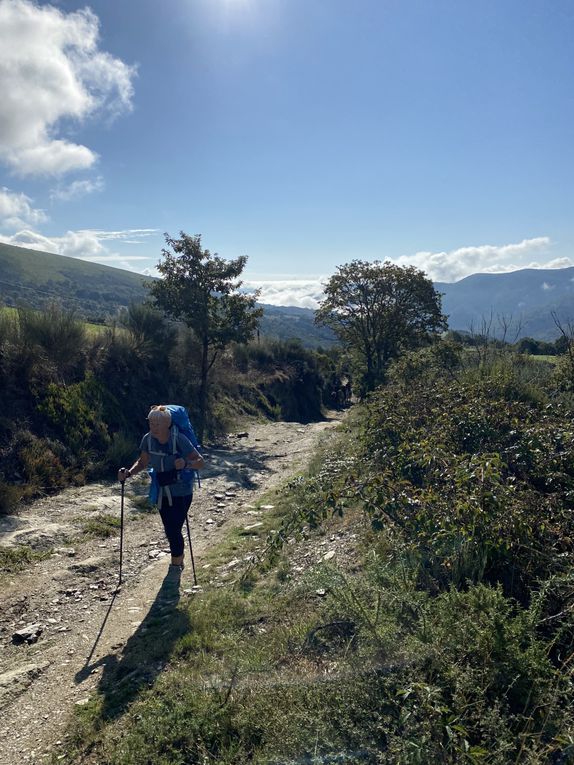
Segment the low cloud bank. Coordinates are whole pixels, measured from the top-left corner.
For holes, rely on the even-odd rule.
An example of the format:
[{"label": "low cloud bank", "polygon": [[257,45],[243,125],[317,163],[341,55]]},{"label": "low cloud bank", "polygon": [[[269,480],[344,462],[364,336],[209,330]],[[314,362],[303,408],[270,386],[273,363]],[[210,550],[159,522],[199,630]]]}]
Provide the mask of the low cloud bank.
[{"label": "low cloud bank", "polygon": [[[503,245],[491,245],[469,246],[441,252],[423,251],[399,257],[390,261],[401,266],[414,266],[425,272],[428,277],[437,282],[454,282],[475,273],[504,273],[528,268],[541,269],[559,269],[574,265],[573,260],[567,257],[549,258],[551,243],[550,237],[538,237]],[[323,298],[322,284],[328,280],[327,276],[308,279],[246,280],[245,286],[248,290],[261,289],[260,302],[268,304],[282,306],[295,306],[316,309]],[[348,262],[354,258],[350,254]],[[530,259],[537,255],[537,260]]]},{"label": "low cloud bank", "polygon": [[[121,254],[110,249],[114,241],[133,246],[142,245],[160,233],[158,229],[129,229],[112,231],[95,229],[72,231],[58,237],[49,237],[35,231],[33,226],[46,220],[45,212],[34,208],[30,199],[23,194],[16,194],[0,188],[0,228],[9,222],[26,226],[14,234],[0,234],[0,241],[7,243],[105,264],[155,277],[161,276],[154,265],[145,267],[143,261],[150,262],[150,256]],[[401,266],[413,265],[422,270],[434,281],[453,282],[475,273],[500,273],[528,268],[543,269],[559,269],[574,265],[569,257],[549,258],[551,242],[547,236],[533,239],[526,239],[516,244],[471,246],[443,252],[419,252],[411,256],[403,256],[392,261]],[[243,289],[248,292],[260,291],[259,302],[270,305],[316,309],[323,298],[323,285],[330,276],[326,275],[300,278],[244,278]],[[532,260],[535,254],[548,257]],[[348,262],[354,258],[350,254]]]},{"label": "low cloud bank", "polygon": [[246,291],[251,292],[260,289],[259,302],[270,305],[281,306],[291,306],[303,308],[316,309],[323,298],[323,290],[322,285],[327,279],[318,277],[309,279],[257,280],[246,279],[243,285]]},{"label": "low cloud bank", "polygon": [[[413,265],[422,270],[434,281],[447,282],[454,282],[475,273],[500,273],[529,268],[546,269],[563,268],[574,265],[573,261],[568,257],[550,258],[551,241],[549,237],[537,237],[505,245],[486,245],[461,247],[451,251],[431,252],[424,251],[399,257],[394,262],[400,265]],[[536,260],[530,259],[538,255]]]}]

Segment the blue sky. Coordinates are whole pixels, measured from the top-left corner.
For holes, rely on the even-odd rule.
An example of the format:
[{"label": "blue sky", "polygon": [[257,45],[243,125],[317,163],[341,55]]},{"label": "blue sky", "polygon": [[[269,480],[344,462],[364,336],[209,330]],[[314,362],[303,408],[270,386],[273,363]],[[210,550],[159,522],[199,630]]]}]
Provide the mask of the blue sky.
[{"label": "blue sky", "polygon": [[4,241],[149,273],[160,258],[164,232],[202,233],[204,246],[228,258],[247,254],[246,282],[263,287],[264,301],[313,306],[320,295],[320,284],[341,264],[355,258],[415,264],[437,280],[452,281],[477,271],[500,271],[529,266],[559,267],[573,264],[574,3],[569,0],[480,0],[164,0],[96,0],[88,5],[70,0],[48,3],[0,0],[0,238]]}]

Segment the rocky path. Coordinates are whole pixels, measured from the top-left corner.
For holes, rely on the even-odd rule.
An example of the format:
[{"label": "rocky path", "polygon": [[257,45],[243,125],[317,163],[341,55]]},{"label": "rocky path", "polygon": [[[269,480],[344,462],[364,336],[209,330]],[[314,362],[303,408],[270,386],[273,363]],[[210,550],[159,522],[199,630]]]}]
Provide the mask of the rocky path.
[{"label": "rocky path", "polygon": [[[118,591],[119,532],[106,538],[92,535],[95,520],[120,518],[120,484],[101,483],[67,490],[58,495],[38,501],[16,518],[0,518],[0,545],[28,544],[51,552],[49,556],[22,573],[4,576],[0,581],[0,765],[48,762],[63,742],[64,729],[75,706],[85,704],[109,667],[121,665],[127,647],[137,633],[145,632],[147,620],[165,606],[165,585],[169,556],[158,514],[143,511],[136,500],[147,492],[144,483],[126,484],[122,590]],[[202,488],[196,492],[190,514],[195,561],[200,585],[217,574],[201,567],[204,553],[233,527],[255,525],[264,509],[255,507],[258,497],[302,467],[323,433],[338,423],[335,418],[314,424],[271,423],[252,426],[245,437],[230,436],[224,447],[208,450]],[[193,577],[188,560],[176,598],[193,595]],[[161,663],[147,668],[152,676],[162,669]]]}]

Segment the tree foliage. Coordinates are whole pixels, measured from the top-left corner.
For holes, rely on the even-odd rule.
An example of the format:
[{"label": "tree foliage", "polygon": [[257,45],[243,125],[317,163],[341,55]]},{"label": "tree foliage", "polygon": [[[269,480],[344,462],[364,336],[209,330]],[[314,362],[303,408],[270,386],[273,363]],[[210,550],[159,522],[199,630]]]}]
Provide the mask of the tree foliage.
[{"label": "tree foliage", "polygon": [[441,311],[441,300],[432,283],[422,272],[414,267],[400,267],[395,264],[355,260],[337,268],[337,273],[331,277],[325,286],[325,298],[321,303],[316,315],[317,323],[329,326],[354,356],[362,378],[364,391],[372,390],[383,381],[389,362],[402,351],[416,348],[428,343],[436,333],[446,328],[446,320]]},{"label": "tree foliage", "polygon": [[208,388],[208,375],[219,353],[232,342],[241,343],[247,342],[257,328],[263,310],[255,307],[258,294],[246,295],[238,291],[242,283],[239,279],[247,260],[246,255],[228,261],[201,247],[201,235],[190,236],[181,231],[179,239],[173,239],[166,234],[166,242],[170,249],[162,249],[163,260],[156,266],[164,278],[150,285],[150,292],[155,304],[169,316],[182,321],[192,330],[200,342],[202,355],[200,376],[198,428],[200,439],[204,431]]}]

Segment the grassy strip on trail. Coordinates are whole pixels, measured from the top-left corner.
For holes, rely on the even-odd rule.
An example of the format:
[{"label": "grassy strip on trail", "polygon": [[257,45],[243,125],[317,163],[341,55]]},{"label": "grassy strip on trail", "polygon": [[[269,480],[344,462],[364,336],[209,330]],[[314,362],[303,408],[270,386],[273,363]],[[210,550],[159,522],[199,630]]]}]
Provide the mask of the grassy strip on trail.
[{"label": "grassy strip on trail", "polygon": [[27,545],[19,545],[15,547],[0,547],[0,573],[15,573],[23,570],[35,563],[44,559],[50,555],[50,551],[36,551]]},{"label": "grassy strip on trail", "polygon": [[[78,710],[75,729],[68,741],[68,761],[109,765],[217,763],[223,765],[307,763],[467,764],[574,763],[573,662],[574,618],[569,516],[560,506],[568,503],[574,467],[571,431],[564,419],[563,405],[548,411],[544,393],[511,378],[452,383],[439,377],[429,386],[390,384],[353,418],[345,442],[323,452],[308,472],[266,501],[276,506],[261,527],[233,532],[198,570],[213,577],[203,593],[177,604],[149,623],[130,662],[127,646],[118,672],[110,675],[90,704]],[[342,567],[320,562],[298,573],[293,560],[316,559],[320,533],[353,522],[361,553]],[[164,671],[145,675],[145,648],[156,651]],[[239,565],[226,569],[229,559],[256,559],[242,579],[237,580]],[[345,465],[333,455],[345,453]]]},{"label": "grassy strip on trail", "polygon": [[106,514],[101,513],[92,518],[82,520],[82,527],[83,537],[101,538],[105,538],[119,534],[120,527],[121,523],[120,518],[114,515]]}]

